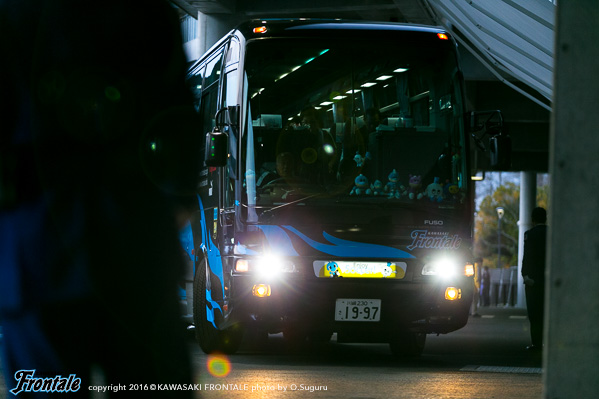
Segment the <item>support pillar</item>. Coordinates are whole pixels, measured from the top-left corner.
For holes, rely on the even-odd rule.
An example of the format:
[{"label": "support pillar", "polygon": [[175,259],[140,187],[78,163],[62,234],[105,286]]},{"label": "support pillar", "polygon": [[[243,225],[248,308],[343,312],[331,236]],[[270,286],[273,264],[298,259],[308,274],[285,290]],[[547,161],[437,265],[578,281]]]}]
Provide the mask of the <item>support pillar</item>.
[{"label": "support pillar", "polygon": [[519,222],[518,220],[519,232],[518,259],[517,288],[517,298],[516,307],[521,308],[525,308],[526,306],[524,285],[521,273],[524,248],[524,233],[532,227],[531,216],[532,210],[536,205],[536,192],[537,186],[536,177],[536,173],[532,172],[520,172],[520,191],[519,214]]},{"label": "support pillar", "polygon": [[599,379],[596,374],[599,369],[599,202],[596,197],[599,184],[599,144],[597,106],[599,102],[599,23],[599,2],[595,0],[558,1],[556,27],[554,95],[550,148],[551,195],[549,205],[548,272],[546,283],[544,370],[544,399],[599,398]]},{"label": "support pillar", "polygon": [[213,46],[217,41],[231,30],[235,28],[238,23],[238,21],[233,14],[208,14],[200,12],[198,14],[199,36],[199,53],[203,54]]}]

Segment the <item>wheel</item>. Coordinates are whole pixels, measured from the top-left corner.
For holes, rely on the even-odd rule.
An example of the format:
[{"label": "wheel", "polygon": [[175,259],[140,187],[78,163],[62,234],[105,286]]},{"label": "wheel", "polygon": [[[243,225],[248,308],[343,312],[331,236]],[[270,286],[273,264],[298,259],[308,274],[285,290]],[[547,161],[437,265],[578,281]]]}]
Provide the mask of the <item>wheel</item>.
[{"label": "wheel", "polygon": [[398,335],[394,340],[390,342],[390,349],[393,355],[397,357],[419,357],[422,353],[424,349],[426,341],[426,334],[422,333],[405,332]]},{"label": "wheel", "polygon": [[209,310],[213,305],[207,299],[207,264],[204,258],[198,264],[194,281],[194,299],[193,314],[196,339],[202,351],[206,353],[221,352],[228,354],[232,354],[238,350],[241,343],[243,333],[241,327],[237,325],[225,330],[219,330],[216,325],[216,320],[210,321],[208,315]]}]

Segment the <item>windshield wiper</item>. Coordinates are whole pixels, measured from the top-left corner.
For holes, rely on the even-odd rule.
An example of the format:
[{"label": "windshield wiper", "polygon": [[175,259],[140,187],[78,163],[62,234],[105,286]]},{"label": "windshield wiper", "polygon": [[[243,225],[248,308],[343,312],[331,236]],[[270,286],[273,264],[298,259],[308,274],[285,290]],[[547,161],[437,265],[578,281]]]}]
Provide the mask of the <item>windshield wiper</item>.
[{"label": "windshield wiper", "polygon": [[273,207],[262,212],[262,215],[269,213],[287,206],[296,204],[318,196],[322,195],[322,193],[317,193],[306,196],[300,199],[289,202]]},{"label": "windshield wiper", "polygon": [[412,207],[414,204],[411,202],[399,201],[394,198],[386,198],[382,196],[376,197],[350,197],[346,196],[336,198],[335,203],[338,204],[382,208],[396,207],[407,208]]}]

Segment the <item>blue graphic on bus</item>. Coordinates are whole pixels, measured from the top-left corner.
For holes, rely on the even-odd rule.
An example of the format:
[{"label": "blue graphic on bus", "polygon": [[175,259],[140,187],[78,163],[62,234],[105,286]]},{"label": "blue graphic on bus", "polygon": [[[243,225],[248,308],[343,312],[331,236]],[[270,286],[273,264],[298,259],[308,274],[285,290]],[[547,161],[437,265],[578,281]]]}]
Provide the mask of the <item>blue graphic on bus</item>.
[{"label": "blue graphic on bus", "polygon": [[414,256],[404,251],[391,247],[380,245],[350,241],[337,238],[323,231],[324,238],[332,244],[325,244],[313,240],[292,226],[284,226],[284,228],[295,234],[316,250],[333,256],[383,258],[388,258],[403,259],[414,258]]}]

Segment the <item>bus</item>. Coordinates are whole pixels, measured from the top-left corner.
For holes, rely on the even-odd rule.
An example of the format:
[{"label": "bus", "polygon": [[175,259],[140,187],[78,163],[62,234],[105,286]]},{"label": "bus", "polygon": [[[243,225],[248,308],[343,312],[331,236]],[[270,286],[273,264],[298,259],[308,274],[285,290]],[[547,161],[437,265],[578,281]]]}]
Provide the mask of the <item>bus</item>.
[{"label": "bus", "polygon": [[248,21],[226,35],[189,69],[187,80],[194,95],[200,122],[199,134],[205,134],[205,166],[201,171],[197,193],[197,209],[180,238],[190,260],[185,283],[185,298],[198,343],[204,352],[237,352],[245,333],[258,337],[280,333],[290,342],[327,342],[335,333],[337,342],[389,343],[393,355],[416,356],[423,352],[427,334],[445,334],[466,326],[473,295],[473,193],[469,160],[470,147],[462,77],[456,43],[447,31],[439,28],[407,24],[335,20],[271,19]]}]

